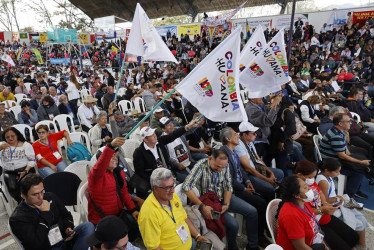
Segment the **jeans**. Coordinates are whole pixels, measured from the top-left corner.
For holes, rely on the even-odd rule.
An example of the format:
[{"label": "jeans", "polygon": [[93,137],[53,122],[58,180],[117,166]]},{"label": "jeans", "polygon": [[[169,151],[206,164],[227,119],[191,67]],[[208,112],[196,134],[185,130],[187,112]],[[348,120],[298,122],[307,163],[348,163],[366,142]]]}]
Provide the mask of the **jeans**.
[{"label": "jeans", "polygon": [[350,196],[348,197],[353,197],[355,193],[356,194],[360,187],[362,181],[364,177],[364,174],[351,170],[345,167],[344,168],[344,164],[341,160],[342,165],[343,165],[340,173],[348,177],[347,178],[346,193]]},{"label": "jeans", "polygon": [[256,248],[258,244],[258,216],[256,208],[249,204],[245,201],[239,198],[234,195],[232,196],[228,210],[224,215],[226,222],[225,226],[226,226],[227,239],[228,245],[228,249],[238,249],[236,239],[238,231],[239,226],[237,220],[228,213],[239,213],[245,218],[246,222],[246,227],[248,243],[248,247]]},{"label": "jeans", "polygon": [[89,246],[87,245],[85,241],[87,237],[93,233],[95,229],[95,226],[90,222],[85,222],[81,224],[74,228],[75,234],[75,235],[72,240],[65,242],[64,241],[59,243],[53,247],[51,248],[54,250],[60,250],[71,249],[75,250],[88,249]]},{"label": "jeans", "polygon": [[192,158],[196,161],[198,161],[205,158],[209,158],[208,157],[206,154],[198,152],[191,152]]},{"label": "jeans", "polygon": [[292,156],[292,160],[290,161],[296,162],[301,160],[305,160],[306,159],[304,155],[303,156],[303,151],[302,146],[299,142],[295,141],[293,141],[293,147]]},{"label": "jeans", "polygon": [[[275,198],[275,187],[271,184],[270,183],[252,175],[248,175],[249,179],[251,180],[252,184],[255,189],[257,193],[261,194],[265,200],[269,202],[270,201]],[[281,169],[273,168],[269,168],[274,174],[278,182],[282,182],[284,175],[283,171]]]},{"label": "jeans", "polygon": [[[44,167],[42,168],[38,168],[38,171],[40,175],[44,178],[48,177],[47,176],[52,174],[56,172],[49,167]],[[63,160],[56,165],[56,166],[58,170],[57,172],[63,172],[68,165],[65,160]]]},{"label": "jeans", "polygon": [[[274,154],[267,153],[264,157],[264,161],[267,166],[270,166],[271,164],[272,159],[275,159],[276,165],[277,168],[283,170],[285,176],[287,176],[288,175],[287,170],[288,170],[286,165],[290,160],[290,159],[289,155],[285,152],[282,152],[278,153],[272,153]],[[272,167],[274,167],[273,165]]]}]

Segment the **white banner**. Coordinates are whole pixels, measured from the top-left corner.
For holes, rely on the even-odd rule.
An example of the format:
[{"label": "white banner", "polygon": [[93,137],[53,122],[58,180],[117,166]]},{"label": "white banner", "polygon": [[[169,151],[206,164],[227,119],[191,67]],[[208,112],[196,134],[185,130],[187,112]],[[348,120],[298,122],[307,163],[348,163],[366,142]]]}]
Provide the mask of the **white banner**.
[{"label": "white banner", "polygon": [[338,30],[339,28],[347,23],[348,15],[349,10],[337,10],[332,13],[330,18],[328,22],[327,21],[327,26],[331,29],[335,28]]},{"label": "white banner", "polygon": [[139,3],[137,3],[133,21],[129,37],[126,48],[126,54],[130,54],[138,56],[142,56],[144,60],[165,61],[171,61],[177,63],[177,61],[154,27],[151,21]]},{"label": "white banner", "polygon": [[244,110],[244,106],[240,97],[239,83],[238,79],[239,75],[240,41],[240,37],[241,27],[238,27],[197,66],[194,69],[182,82],[177,85],[176,90],[180,92],[183,96],[207,118],[213,121],[220,122],[236,122],[247,121],[247,116]]},{"label": "white banner", "polygon": [[94,28],[95,34],[100,35],[104,35],[107,37],[114,37],[115,25],[115,16],[105,16],[107,17],[95,18],[94,21]]},{"label": "white banner", "polygon": [[241,52],[240,57],[240,69],[242,72],[245,68],[245,65],[248,65],[260,52],[266,44],[265,36],[264,35],[264,31],[261,25],[259,25],[254,32]]},{"label": "white banner", "polygon": [[12,59],[8,54],[4,53],[1,58],[1,60],[5,61],[13,66],[15,66],[15,64],[13,60]]},{"label": "white banner", "polygon": [[208,17],[203,19],[202,24],[208,26],[214,26],[221,25],[225,24],[225,22],[230,20],[247,2],[246,0],[244,3],[243,3],[234,10],[231,12],[223,14],[216,16]]},{"label": "white banner", "polygon": [[290,79],[288,72],[288,66],[284,38],[284,29],[281,29],[254,59],[246,65],[244,70],[240,74],[240,83],[249,89],[248,98],[258,98],[263,97],[273,92],[279,90],[280,85],[287,83]]}]

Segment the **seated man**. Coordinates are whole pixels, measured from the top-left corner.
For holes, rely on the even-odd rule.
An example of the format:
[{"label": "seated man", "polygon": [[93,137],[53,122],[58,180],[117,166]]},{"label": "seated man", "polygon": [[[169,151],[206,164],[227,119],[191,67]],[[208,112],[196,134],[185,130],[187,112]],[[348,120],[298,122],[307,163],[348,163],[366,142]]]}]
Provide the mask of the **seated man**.
[{"label": "seated man", "polygon": [[[202,128],[202,126],[205,122],[205,118],[202,118],[198,123],[198,127],[192,132],[194,133],[189,133],[186,137],[192,157],[195,161],[208,157],[207,153],[211,153],[212,149],[212,147],[208,144],[206,142],[203,137],[207,137],[208,136],[204,134],[206,130]],[[194,120],[195,118],[200,118],[200,113],[198,112],[193,115]]]},{"label": "seated man", "polygon": [[171,171],[164,168],[154,169],[151,175],[150,180],[153,192],[148,197],[141,208],[138,221],[142,237],[145,245],[147,249],[161,249],[165,250],[172,249],[191,249],[192,243],[191,236],[198,241],[207,241],[207,239],[201,235],[188,218],[186,213],[178,196],[174,193],[175,185],[176,185]]},{"label": "seated man", "polygon": [[226,230],[228,249],[239,249],[236,240],[239,227],[236,219],[228,213],[238,213],[243,215],[247,221],[247,236],[248,240],[247,249],[258,249],[257,235],[251,232],[253,226],[257,227],[257,222],[253,215],[253,207],[243,200],[232,194],[233,190],[231,177],[229,168],[227,167],[228,163],[228,157],[225,151],[214,149],[211,156],[198,162],[188,176],[183,184],[182,190],[183,189],[193,205],[198,205],[203,217],[207,220],[212,220],[212,207],[204,204],[198,197],[192,189],[196,187],[201,197],[202,196],[207,193],[212,192],[216,193],[222,205],[221,215],[222,213],[224,215]]},{"label": "seated man", "polygon": [[155,129],[157,137],[159,137],[162,133],[162,129],[159,124],[161,118],[164,117],[164,111],[162,107],[159,107],[154,111],[153,116],[151,119],[150,127],[154,129]]},{"label": "seated man", "polygon": [[96,227],[95,232],[86,238],[87,245],[91,247],[91,249],[95,250],[118,249],[138,250],[139,248],[135,247],[129,242],[128,233],[128,229],[125,223],[117,216],[107,216],[101,220]]},{"label": "seated man", "polygon": [[233,192],[236,196],[245,201],[249,204],[250,210],[250,216],[246,218],[246,225],[247,231],[251,231],[252,238],[261,241],[260,246],[265,247],[271,243],[265,238],[264,234],[265,224],[265,214],[267,203],[264,198],[261,197],[254,194],[255,190],[250,180],[244,170],[240,164],[238,155],[234,150],[237,145],[239,145],[239,136],[231,127],[227,127],[222,130],[220,136],[223,146],[220,148],[225,151],[228,156],[228,166],[230,170],[231,180],[232,180]]},{"label": "seated man", "polygon": [[[186,138],[184,134],[167,144],[166,144],[170,157],[174,160],[178,162],[178,169],[182,172],[188,175],[188,170],[184,170],[187,168],[188,169],[192,169],[194,165],[195,162],[192,157],[190,152]],[[166,117],[162,117],[160,120],[160,127],[161,127],[163,131],[163,135],[169,135],[173,133],[174,131],[174,124],[173,124],[171,119]]]},{"label": "seated man", "polygon": [[7,128],[12,126],[13,125],[18,124],[17,120],[16,119],[13,114],[13,113],[5,111],[5,104],[0,102],[0,122],[1,130],[3,131],[7,129]]},{"label": "seated man", "polygon": [[[112,123],[111,121],[111,126],[115,125],[117,128],[119,135],[120,136],[124,136],[129,132],[130,132],[133,127],[135,126],[136,122],[131,118],[127,115],[125,115],[120,111],[115,111],[113,115],[115,120]],[[114,110],[112,110],[108,110],[110,116],[113,111]]]},{"label": "seated man", "polygon": [[143,141],[139,147],[135,150],[133,155],[135,172],[136,175],[141,178],[136,184],[138,184],[137,188],[137,193],[142,197],[146,197],[148,192],[151,187],[149,186],[150,176],[152,171],[157,168],[162,167],[170,169],[174,172],[178,181],[183,182],[187,175],[186,170],[184,171],[179,170],[179,163],[175,159],[170,157],[168,150],[166,145],[182,135],[195,125],[196,120],[192,120],[189,124],[176,130],[172,134],[162,136],[158,139],[156,135],[155,130],[149,127],[143,127],[140,132],[143,139]]},{"label": "seated man", "polygon": [[35,174],[28,174],[22,179],[20,184],[21,196],[24,200],[16,208],[9,219],[9,223],[12,231],[22,243],[24,249],[33,249],[37,250],[42,249],[87,249],[88,247],[85,242],[85,238],[94,232],[94,225],[89,222],[85,222],[74,228],[73,217],[60,200],[52,193],[45,193],[43,182],[43,178],[39,175]]},{"label": "seated man", "polygon": [[87,133],[96,123],[96,115],[98,115],[100,111],[99,110],[96,105],[96,101],[98,100],[90,95],[83,99],[83,105],[82,105],[78,108],[78,112],[77,116],[80,121],[82,126],[82,130]]},{"label": "seated man", "polygon": [[341,173],[348,177],[346,192],[352,198],[358,191],[361,183],[365,174],[373,177],[373,172],[370,167],[370,160],[366,159],[366,157],[360,154],[351,154],[347,147],[346,137],[344,132],[348,131],[350,127],[351,120],[349,116],[345,114],[338,113],[334,116],[333,121],[334,127],[329,130],[323,137],[320,143],[320,151],[323,159],[328,157],[339,159],[342,165]]},{"label": "seated man", "polygon": [[273,168],[269,168],[258,155],[255,147],[253,143],[256,139],[258,128],[246,121],[244,121],[239,125],[240,137],[239,144],[235,148],[235,152],[239,158],[240,164],[249,175],[249,179],[250,179],[255,190],[263,196],[267,201],[271,201],[275,196],[275,191],[278,184],[283,180],[284,174],[281,169]]},{"label": "seated man", "polygon": [[123,137],[117,137],[105,147],[102,153],[96,163],[91,169],[89,173],[88,180],[89,199],[88,200],[88,220],[96,225],[103,218],[108,215],[120,215],[120,214],[125,206],[129,214],[133,216],[127,216],[129,224],[127,226],[131,228],[129,236],[131,241],[135,240],[138,236],[136,219],[137,221],[138,212],[134,203],[128,191],[127,186],[125,173],[118,165],[118,147],[120,147],[124,144],[125,140]]}]

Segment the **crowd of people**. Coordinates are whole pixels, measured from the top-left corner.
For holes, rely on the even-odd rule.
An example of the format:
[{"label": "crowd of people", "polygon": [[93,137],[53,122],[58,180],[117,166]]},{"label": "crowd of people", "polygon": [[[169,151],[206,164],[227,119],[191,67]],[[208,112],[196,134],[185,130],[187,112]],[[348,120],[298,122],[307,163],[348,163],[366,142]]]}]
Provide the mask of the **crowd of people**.
[{"label": "crowd of people", "polygon": [[[347,24],[337,29],[329,29],[326,24],[317,32],[310,23],[298,20],[292,37],[289,73],[293,80],[281,86],[281,90],[262,98],[243,98],[248,120],[237,123],[216,122],[201,117],[200,112],[179,93],[175,92],[167,99],[127,139],[123,138],[146,116],[140,111],[126,112],[118,106],[120,101],[144,101],[145,111],[150,111],[221,41],[220,37],[215,38],[211,48],[205,32],[192,38],[184,36],[180,39],[170,34],[164,39],[170,50],[175,50],[179,64],[149,62],[141,66],[129,65],[119,80],[120,53],[115,51],[126,46],[124,41],[94,43],[83,56],[92,59],[92,66],[80,66],[79,54],[72,54],[71,65],[39,67],[33,56],[19,60],[15,68],[4,64],[0,73],[0,124],[3,141],[0,145],[0,157],[5,183],[11,197],[19,203],[9,220],[10,227],[26,249],[136,249],[190,249],[208,242],[216,249],[239,249],[237,238],[239,227],[238,217],[233,217],[232,213],[244,216],[247,240],[246,249],[264,248],[270,244],[265,217],[266,206],[276,197],[282,199],[277,214],[278,226],[276,243],[285,249],[366,249],[365,230],[368,224],[354,198],[369,198],[360,188],[364,178],[372,182],[373,175],[372,159],[374,147],[374,108],[371,103],[374,93],[373,65],[371,58],[374,48],[372,35],[374,26],[371,18],[362,26],[352,24],[350,12]],[[75,227],[71,216],[57,196],[44,190],[43,179],[54,173],[63,172],[69,162],[58,147],[58,140],[65,138],[67,145],[74,145],[67,131],[51,131],[47,125],[34,126],[39,122],[51,120],[61,114],[70,115],[70,126],[79,126],[91,141],[92,165],[88,174],[88,221]],[[340,173],[346,175],[347,181],[344,197],[336,194],[334,180]],[[136,146],[130,163],[125,159],[123,150],[129,140]],[[16,60],[16,50],[22,45],[14,44],[2,45],[2,49]],[[26,135],[14,128],[15,124],[27,124],[33,129]],[[64,57],[65,47],[54,45],[52,52],[55,57]],[[15,100],[22,110],[16,117],[8,109],[12,104]],[[319,156],[312,140],[313,135],[320,135]],[[264,34],[268,42],[277,30],[267,30]],[[44,45],[36,44],[44,56],[47,50]],[[117,80],[123,92],[115,92]],[[17,94],[23,94],[28,98],[16,99]],[[193,56],[188,55],[189,50],[195,52]],[[358,123],[353,117],[360,118]]]}]

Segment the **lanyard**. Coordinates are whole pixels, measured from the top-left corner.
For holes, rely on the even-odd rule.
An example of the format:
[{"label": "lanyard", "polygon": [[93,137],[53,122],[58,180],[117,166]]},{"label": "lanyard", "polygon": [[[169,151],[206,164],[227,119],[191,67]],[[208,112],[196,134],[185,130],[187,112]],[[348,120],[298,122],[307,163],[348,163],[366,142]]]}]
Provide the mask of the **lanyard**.
[{"label": "lanyard", "polygon": [[160,203],[160,205],[163,209],[173,221],[175,223],[176,223],[175,218],[172,211],[172,207],[170,202],[169,200],[170,212],[171,210],[171,215],[167,212],[163,205]]},{"label": "lanyard", "polygon": [[[53,153],[54,151],[54,150],[52,146],[48,137],[47,136],[48,144],[48,145],[52,151]],[[44,143],[40,140],[41,143],[45,145],[47,144]]]},{"label": "lanyard", "polygon": [[11,161],[13,157],[13,153],[14,154],[17,147],[17,144],[14,149],[13,151],[12,149],[9,145],[10,151],[10,159]]},{"label": "lanyard", "polygon": [[317,220],[312,214],[309,210],[309,209],[305,204],[305,206],[308,211],[308,212],[298,205],[299,204],[294,203],[299,209],[300,207],[300,209],[314,220],[319,228],[320,228],[320,226]]}]

